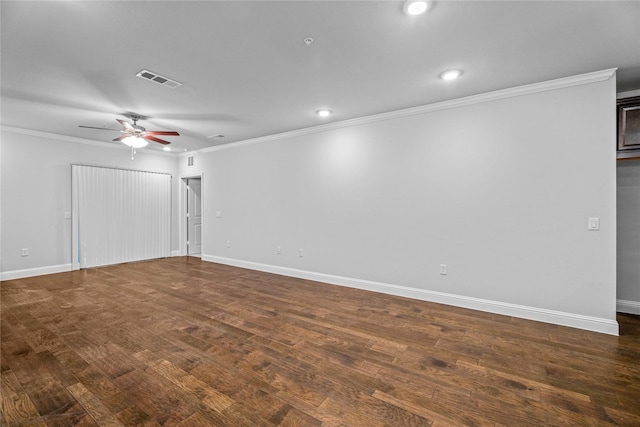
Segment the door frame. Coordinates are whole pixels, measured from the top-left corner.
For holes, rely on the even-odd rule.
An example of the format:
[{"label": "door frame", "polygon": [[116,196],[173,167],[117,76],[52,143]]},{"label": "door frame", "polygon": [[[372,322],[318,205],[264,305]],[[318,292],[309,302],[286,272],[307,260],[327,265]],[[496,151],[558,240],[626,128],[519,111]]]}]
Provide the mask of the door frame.
[{"label": "door frame", "polygon": [[[204,189],[205,183],[204,181],[204,173],[195,173],[189,174],[180,175],[179,188],[179,197],[180,201],[179,214],[179,256],[188,256],[187,246],[188,230],[187,215],[188,211],[187,196],[187,179],[200,179],[201,185],[202,220],[201,228],[203,248],[204,248],[205,214]],[[203,251],[201,251],[201,257],[204,255]]]}]

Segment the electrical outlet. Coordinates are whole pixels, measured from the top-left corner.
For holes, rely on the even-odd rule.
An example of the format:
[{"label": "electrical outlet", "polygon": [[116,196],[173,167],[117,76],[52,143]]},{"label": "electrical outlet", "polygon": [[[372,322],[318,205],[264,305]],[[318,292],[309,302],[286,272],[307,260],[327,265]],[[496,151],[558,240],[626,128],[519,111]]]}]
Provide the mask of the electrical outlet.
[{"label": "electrical outlet", "polygon": [[282,247],[278,246],[277,245],[276,252],[278,255],[281,254],[281,248]]},{"label": "electrical outlet", "polygon": [[304,257],[304,251],[303,249],[299,249],[299,257]]},{"label": "electrical outlet", "polygon": [[216,216],[217,218],[221,218],[222,216],[222,211],[216,211]]},{"label": "electrical outlet", "polygon": [[71,219],[71,212],[65,212],[64,214],[64,218],[67,219]]},{"label": "electrical outlet", "polygon": [[593,231],[599,231],[600,229],[600,222],[599,218],[588,218],[588,230]]},{"label": "electrical outlet", "polygon": [[29,256],[29,249],[27,248],[22,248],[21,251],[21,256],[24,257]]},{"label": "electrical outlet", "polygon": [[441,275],[447,275],[447,265],[445,264],[440,264],[440,268],[439,273]]},{"label": "electrical outlet", "polygon": [[226,244],[227,248],[231,248],[231,242],[229,239]]}]

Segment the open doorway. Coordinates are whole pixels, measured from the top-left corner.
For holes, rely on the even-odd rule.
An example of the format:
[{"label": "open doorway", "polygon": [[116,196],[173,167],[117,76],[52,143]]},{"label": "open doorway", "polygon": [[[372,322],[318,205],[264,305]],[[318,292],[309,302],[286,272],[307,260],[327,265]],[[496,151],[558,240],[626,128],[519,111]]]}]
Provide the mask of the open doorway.
[{"label": "open doorway", "polygon": [[202,217],[203,219],[202,181],[201,176],[195,176],[191,177],[183,177],[184,201],[183,206],[184,218],[182,230],[184,254],[190,256],[201,257],[202,253]]}]

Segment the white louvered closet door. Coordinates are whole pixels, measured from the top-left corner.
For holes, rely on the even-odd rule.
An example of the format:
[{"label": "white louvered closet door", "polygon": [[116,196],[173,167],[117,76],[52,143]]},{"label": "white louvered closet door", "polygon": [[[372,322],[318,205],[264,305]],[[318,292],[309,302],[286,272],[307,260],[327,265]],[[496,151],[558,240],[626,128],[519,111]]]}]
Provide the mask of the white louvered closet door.
[{"label": "white louvered closet door", "polygon": [[170,256],[171,240],[171,175],[167,174],[77,165],[72,165],[73,223],[73,261],[74,269],[92,267],[166,257]]}]

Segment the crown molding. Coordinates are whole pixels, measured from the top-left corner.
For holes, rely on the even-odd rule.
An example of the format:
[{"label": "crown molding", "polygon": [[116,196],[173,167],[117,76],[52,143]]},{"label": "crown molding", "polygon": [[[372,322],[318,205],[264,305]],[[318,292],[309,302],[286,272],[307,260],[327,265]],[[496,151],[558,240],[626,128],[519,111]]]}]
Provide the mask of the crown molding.
[{"label": "crown molding", "polygon": [[[10,133],[37,137],[51,139],[66,142],[79,143],[104,148],[130,151],[131,149],[127,146],[118,144],[114,144],[110,142],[98,141],[53,133],[34,130],[0,125],[0,131]],[[144,148],[137,148],[136,151],[152,154],[175,157],[177,153],[172,153],[161,151],[151,150]]]},{"label": "crown molding", "polygon": [[1,131],[11,133],[57,140],[67,142],[79,143],[107,148],[118,149],[123,149],[123,147],[105,142],[81,138],[41,131],[22,128],[12,127],[2,125],[0,128]]},{"label": "crown molding", "polygon": [[295,137],[348,127],[428,113],[515,97],[604,81],[615,75],[617,68],[612,68],[604,70],[510,88],[490,92],[451,100],[383,113],[290,131],[201,149],[179,154],[183,156],[192,155],[196,153],[205,153],[235,148],[277,140]]},{"label": "crown molding", "polygon": [[[383,113],[290,131],[196,150],[179,153],[170,153],[142,148],[141,151],[165,156],[180,157],[235,148],[262,143],[323,132],[331,130],[422,114],[509,98],[593,83],[607,80],[616,74],[617,67],[605,70],[588,73],[510,88],[490,92],[481,94]],[[130,150],[127,147],[109,143],[46,132],[0,125],[0,131],[46,138],[69,142],[75,142],[107,148]]]}]

